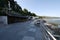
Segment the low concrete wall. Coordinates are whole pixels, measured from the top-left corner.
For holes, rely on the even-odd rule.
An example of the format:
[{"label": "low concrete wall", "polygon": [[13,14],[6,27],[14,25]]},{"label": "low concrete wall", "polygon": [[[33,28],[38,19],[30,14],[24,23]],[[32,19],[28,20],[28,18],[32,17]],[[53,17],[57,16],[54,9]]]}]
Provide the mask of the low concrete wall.
[{"label": "low concrete wall", "polygon": [[0,16],[0,24],[8,24],[7,16]]}]

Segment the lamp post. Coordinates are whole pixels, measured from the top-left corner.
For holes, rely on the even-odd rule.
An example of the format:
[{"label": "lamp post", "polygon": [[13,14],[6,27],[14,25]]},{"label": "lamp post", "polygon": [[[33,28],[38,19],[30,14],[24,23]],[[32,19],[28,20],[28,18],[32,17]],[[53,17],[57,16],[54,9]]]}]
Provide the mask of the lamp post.
[{"label": "lamp post", "polygon": [[11,9],[10,5],[10,1],[8,1],[8,13],[10,13]]},{"label": "lamp post", "polygon": [[8,1],[8,9],[11,10],[10,3],[10,1]]}]

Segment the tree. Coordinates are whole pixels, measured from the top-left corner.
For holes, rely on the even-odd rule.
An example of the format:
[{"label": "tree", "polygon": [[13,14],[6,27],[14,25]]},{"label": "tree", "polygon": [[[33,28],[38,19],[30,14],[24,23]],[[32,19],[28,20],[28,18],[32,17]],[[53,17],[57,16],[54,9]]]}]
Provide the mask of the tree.
[{"label": "tree", "polygon": [[31,16],[36,16],[36,14],[35,13],[31,13]]},{"label": "tree", "polygon": [[24,9],[23,12],[25,16],[36,16],[36,14],[34,13],[32,13],[26,9]]},{"label": "tree", "polygon": [[8,7],[8,0],[0,0],[0,8]]},{"label": "tree", "polygon": [[28,13],[28,10],[26,9],[22,10],[25,12],[23,13]]},{"label": "tree", "polygon": [[26,14],[28,15],[26,16],[31,16],[31,12],[28,11]]},{"label": "tree", "polygon": [[[9,7],[8,7],[8,4],[10,2],[10,8],[11,8],[11,11],[14,11],[25,16],[36,16],[36,14],[35,13],[32,13],[26,9],[22,10],[21,6],[18,5],[17,2],[13,0],[0,0],[0,12],[1,10],[5,10],[6,13],[6,10],[8,10]],[[10,1],[8,2],[8,1]],[[7,9],[5,10],[5,9]]]},{"label": "tree", "polygon": [[28,14],[28,10],[26,9],[24,9],[23,12],[26,17]]}]

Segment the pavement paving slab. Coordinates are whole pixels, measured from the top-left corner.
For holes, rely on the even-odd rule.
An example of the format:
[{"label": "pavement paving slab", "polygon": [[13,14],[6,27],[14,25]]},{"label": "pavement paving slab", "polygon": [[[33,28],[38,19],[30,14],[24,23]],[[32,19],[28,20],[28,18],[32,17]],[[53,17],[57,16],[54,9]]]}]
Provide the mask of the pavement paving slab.
[{"label": "pavement paving slab", "polygon": [[0,40],[43,40],[44,38],[44,36],[41,31],[43,29],[40,27],[35,26],[33,22],[35,21],[28,21],[26,22],[20,23],[16,23],[9,25],[5,27],[0,28]]},{"label": "pavement paving slab", "polygon": [[33,37],[28,36],[24,36],[23,39],[24,40],[35,40],[35,38]]}]

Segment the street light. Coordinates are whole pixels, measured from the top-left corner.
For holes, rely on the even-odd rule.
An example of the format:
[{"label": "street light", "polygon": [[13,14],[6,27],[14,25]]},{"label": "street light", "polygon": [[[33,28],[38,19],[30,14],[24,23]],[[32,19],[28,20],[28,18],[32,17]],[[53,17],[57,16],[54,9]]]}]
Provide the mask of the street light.
[{"label": "street light", "polygon": [[11,10],[10,3],[10,1],[8,1],[8,10]]}]

